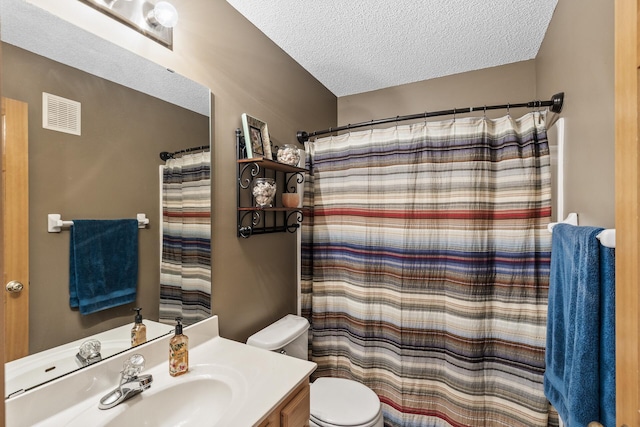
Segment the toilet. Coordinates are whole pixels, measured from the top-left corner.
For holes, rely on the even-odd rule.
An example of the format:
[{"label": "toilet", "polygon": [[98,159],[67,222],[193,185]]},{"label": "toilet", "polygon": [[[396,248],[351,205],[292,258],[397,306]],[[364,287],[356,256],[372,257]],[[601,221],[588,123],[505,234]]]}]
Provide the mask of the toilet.
[{"label": "toilet", "polygon": [[[352,380],[339,378],[319,378],[310,385],[310,427],[383,427],[384,423],[380,401],[377,395],[368,387],[358,382]],[[308,332],[309,324],[307,319],[290,314],[277,321],[251,336],[247,341],[248,345],[272,351],[276,351],[294,357],[306,360],[308,353]]]}]

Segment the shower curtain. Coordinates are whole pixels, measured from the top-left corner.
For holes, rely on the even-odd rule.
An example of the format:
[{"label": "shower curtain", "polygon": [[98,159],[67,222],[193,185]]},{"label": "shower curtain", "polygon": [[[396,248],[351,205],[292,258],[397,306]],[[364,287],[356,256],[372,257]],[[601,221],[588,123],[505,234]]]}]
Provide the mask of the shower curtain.
[{"label": "shower curtain", "polygon": [[162,246],[160,280],[160,322],[174,324],[176,317],[182,317],[184,324],[188,325],[211,316],[211,251],[210,238],[211,228],[210,213],[211,209],[210,186],[210,152],[201,152],[167,160],[166,165],[162,167]]},{"label": "shower curtain", "polygon": [[546,227],[550,219],[551,203],[549,152],[543,118],[538,111],[516,120],[508,116],[499,119],[471,118],[393,127],[320,139],[307,145],[310,174],[305,184],[306,217],[302,227],[302,313],[311,321],[310,354],[318,366],[315,376],[349,377],[370,386],[381,398],[386,426],[499,426],[504,427],[557,425],[557,416],[543,394],[545,335],[551,239]]}]

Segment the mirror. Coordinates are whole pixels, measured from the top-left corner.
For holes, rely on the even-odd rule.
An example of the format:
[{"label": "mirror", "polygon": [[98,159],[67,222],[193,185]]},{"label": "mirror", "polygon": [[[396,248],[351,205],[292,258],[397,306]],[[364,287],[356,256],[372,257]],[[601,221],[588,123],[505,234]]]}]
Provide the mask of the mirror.
[{"label": "mirror", "polygon": [[[209,89],[84,31],[22,0],[2,0],[2,72],[3,96],[29,103],[29,306],[29,357],[39,357],[52,348],[58,350],[71,344],[76,350],[79,343],[95,335],[112,341],[103,334],[118,331],[125,334],[124,341],[128,341],[135,314],[131,308],[139,306],[148,329],[148,339],[152,339],[157,325],[163,334],[173,328],[159,324],[160,238],[162,223],[160,204],[160,151],[175,152],[193,147],[209,146],[211,95]],[[53,233],[47,231],[46,216],[53,213],[62,214],[62,220],[136,218],[136,213],[145,213],[150,223],[138,232],[138,277],[136,302],[83,316],[69,305],[69,230]],[[43,92],[81,102],[81,136],[42,128]],[[7,396],[19,389],[14,385],[5,389]],[[36,381],[18,388],[28,389],[38,385]],[[57,377],[67,372],[55,366]]]}]

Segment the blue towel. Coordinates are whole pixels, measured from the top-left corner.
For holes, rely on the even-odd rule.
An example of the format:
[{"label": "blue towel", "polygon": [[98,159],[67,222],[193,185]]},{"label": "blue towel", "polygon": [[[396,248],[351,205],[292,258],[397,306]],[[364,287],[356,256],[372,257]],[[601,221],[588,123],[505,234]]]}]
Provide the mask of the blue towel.
[{"label": "blue towel", "polygon": [[547,328],[546,369],[544,376],[544,391],[551,404],[555,407],[567,427],[586,427],[590,421],[600,421],[599,361],[600,335],[600,272],[599,262],[600,244],[595,236],[603,229],[592,227],[579,227],[566,224],[558,224],[553,228]]},{"label": "blue towel", "polygon": [[615,249],[601,246],[600,251],[600,314],[601,318],[600,327],[600,421],[605,427],[616,427],[616,377],[615,373],[616,365],[615,338]]},{"label": "blue towel", "polygon": [[138,221],[134,219],[125,219],[121,220],[75,220],[70,230],[70,276],[69,287],[71,307],[76,308],[84,315],[135,301],[138,271]]}]

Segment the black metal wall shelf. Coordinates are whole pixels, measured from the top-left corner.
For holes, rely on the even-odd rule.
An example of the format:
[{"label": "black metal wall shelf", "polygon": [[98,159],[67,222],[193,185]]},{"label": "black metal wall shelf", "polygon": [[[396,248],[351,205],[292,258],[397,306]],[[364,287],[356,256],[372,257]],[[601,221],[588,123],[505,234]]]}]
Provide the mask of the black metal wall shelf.
[{"label": "black metal wall shelf", "polygon": [[[299,184],[303,182],[305,173],[307,169],[289,165],[261,157],[245,159],[244,138],[240,129],[236,129],[237,162],[237,233],[238,237],[248,238],[253,235],[283,232],[295,232],[300,226],[303,219],[302,208],[291,208],[279,206],[280,200],[278,196],[284,193],[295,193]],[[257,207],[251,191],[252,180],[259,177],[272,178],[276,181],[277,193],[274,199],[274,207]]]},{"label": "black metal wall shelf", "polygon": [[256,164],[262,168],[289,173],[304,173],[308,171],[307,169],[297,167],[271,160],[261,157],[257,158],[253,158],[249,159],[243,158],[238,160],[239,165]]}]

